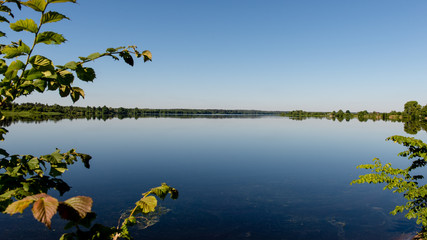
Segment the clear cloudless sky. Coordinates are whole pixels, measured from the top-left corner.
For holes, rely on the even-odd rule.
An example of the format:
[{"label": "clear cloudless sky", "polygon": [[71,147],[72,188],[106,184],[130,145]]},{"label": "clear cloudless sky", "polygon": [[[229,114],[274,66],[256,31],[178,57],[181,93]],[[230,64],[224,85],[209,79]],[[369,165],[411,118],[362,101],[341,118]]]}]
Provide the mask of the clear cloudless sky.
[{"label": "clear cloudless sky", "polygon": [[[35,52],[52,58],[55,64],[62,64],[110,47],[137,45],[140,50],[151,50],[154,61],[145,63],[140,59],[132,68],[122,61],[118,62],[108,59],[99,59],[89,65],[96,70],[97,77],[93,83],[76,81],[76,85],[84,89],[87,97],[74,104],[80,106],[97,106],[155,108],[204,108],[280,110],[330,111],[341,109],[355,111],[381,111],[402,110],[405,102],[416,99],[421,105],[427,105],[427,0],[279,0],[213,0],[209,1],[191,0],[161,0],[157,1],[137,0],[79,0],[77,4],[68,3],[51,5],[52,9],[66,14],[71,20],[46,25],[45,30],[53,30],[63,34],[68,41],[61,46],[40,46]],[[18,102],[39,102],[52,104],[71,105],[71,98],[62,99],[57,92],[21,97]],[[11,34],[6,41],[15,40]]]}]

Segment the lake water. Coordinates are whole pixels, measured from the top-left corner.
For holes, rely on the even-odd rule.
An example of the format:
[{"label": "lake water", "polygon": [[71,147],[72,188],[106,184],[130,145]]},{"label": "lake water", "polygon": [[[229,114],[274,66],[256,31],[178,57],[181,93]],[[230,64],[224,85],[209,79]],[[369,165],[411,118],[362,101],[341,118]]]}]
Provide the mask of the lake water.
[{"label": "lake water", "polygon": [[[384,140],[391,135],[409,135],[403,131],[403,123],[376,121],[360,122],[356,120],[340,122],[323,119],[311,119],[300,121],[279,117],[261,117],[257,118],[232,118],[220,119],[198,118],[190,119],[166,118],[114,119],[105,121],[84,119],[37,123],[18,123],[11,125],[2,146],[11,154],[26,154],[41,155],[53,152],[56,147],[64,151],[74,148],[93,157],[90,169],[86,169],[80,164],[73,165],[63,178],[73,187],[60,200],[79,195],[91,196],[94,200],[93,210],[98,214],[98,222],[115,226],[122,211],[131,208],[144,192],[164,182],[180,190],[179,200],[166,199],[160,203],[170,211],[161,216],[159,222],[144,230],[133,229],[135,239],[224,239],[339,239],[409,239],[418,229],[414,221],[407,220],[402,214],[396,216],[388,215],[395,205],[402,203],[402,196],[382,190],[381,185],[348,185],[352,180],[365,172],[356,168],[358,164],[370,163],[375,156],[398,167],[405,167],[408,160],[396,156],[403,148],[399,145]],[[53,219],[53,231],[48,230],[31,217],[31,212],[28,208],[24,215],[0,215],[0,239],[57,239],[63,232],[63,221],[58,218]],[[416,137],[426,140],[426,132],[420,132]]]}]

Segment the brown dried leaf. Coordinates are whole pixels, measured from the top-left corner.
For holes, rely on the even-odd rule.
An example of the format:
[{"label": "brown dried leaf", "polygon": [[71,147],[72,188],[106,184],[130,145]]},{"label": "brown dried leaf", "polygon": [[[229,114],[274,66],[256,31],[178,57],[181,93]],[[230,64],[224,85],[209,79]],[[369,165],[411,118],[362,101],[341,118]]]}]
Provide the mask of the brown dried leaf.
[{"label": "brown dried leaf", "polygon": [[34,217],[39,221],[43,223],[49,228],[51,228],[51,220],[53,216],[57,212],[58,204],[59,206],[58,200],[48,195],[45,197],[43,197],[34,202],[32,210],[33,214]]},{"label": "brown dried leaf", "polygon": [[71,207],[78,212],[80,217],[83,218],[85,217],[87,213],[91,212],[91,209],[93,202],[92,198],[84,196],[76,196],[65,201],[64,203]]}]

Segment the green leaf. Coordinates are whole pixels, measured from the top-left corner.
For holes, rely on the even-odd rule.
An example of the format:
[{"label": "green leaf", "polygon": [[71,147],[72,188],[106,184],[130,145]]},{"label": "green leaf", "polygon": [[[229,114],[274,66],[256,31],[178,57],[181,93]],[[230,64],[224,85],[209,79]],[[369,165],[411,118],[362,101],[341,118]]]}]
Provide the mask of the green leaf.
[{"label": "green leaf", "polygon": [[[170,187],[167,185],[165,184],[167,183],[162,183],[162,185],[158,187],[154,188],[153,187],[150,191],[159,197],[159,198],[164,199],[169,192],[170,191]],[[149,191],[148,193],[150,193]]]},{"label": "green leaf", "polygon": [[14,61],[13,61],[9,66],[6,72],[5,71],[5,75],[8,79],[12,79],[17,76],[17,74],[19,70],[24,68],[25,66],[25,65],[22,61],[18,60]]},{"label": "green leaf", "polygon": [[134,65],[134,61],[132,57],[127,50],[121,52],[120,51],[119,56],[123,58],[124,61],[128,64],[132,66]]},{"label": "green leaf", "polygon": [[61,85],[59,88],[59,93],[61,97],[65,97],[69,95],[70,94],[70,90],[71,88],[69,86],[65,85]]},{"label": "green leaf", "polygon": [[69,21],[69,18],[62,14],[54,11],[50,11],[48,12],[43,14],[41,22],[42,24],[55,22],[59,21],[63,19],[68,19]]},{"label": "green leaf", "polygon": [[30,0],[26,2],[21,2],[22,4],[35,10],[36,11],[41,12],[45,11],[46,7],[47,4],[45,0]]},{"label": "green leaf", "polygon": [[81,159],[84,164],[85,167],[89,169],[90,167],[90,161],[92,158],[90,155],[86,154],[79,153],[78,156],[80,156]]},{"label": "green leaf", "polygon": [[47,32],[43,32],[38,35],[36,40],[36,44],[40,43],[51,44],[60,44],[66,41],[66,40],[63,36],[63,35],[53,32],[49,31],[45,31]]},{"label": "green leaf", "polygon": [[108,48],[107,47],[106,52],[112,53],[116,51],[116,49],[114,48]]},{"label": "green leaf", "polygon": [[4,12],[8,13],[13,19],[14,15],[12,13],[10,8],[4,5],[0,5],[0,12]]},{"label": "green leaf", "polygon": [[24,75],[25,79],[30,81],[32,80],[41,78],[43,75],[41,71],[34,69],[36,68],[31,68],[31,69],[26,71]]},{"label": "green leaf", "polygon": [[51,3],[62,3],[69,2],[76,3],[76,0],[49,0],[46,2]]},{"label": "green leaf", "polygon": [[97,53],[93,53],[88,56],[87,55],[87,59],[94,60],[100,57],[102,55],[100,53],[96,52]]},{"label": "green leaf", "polygon": [[29,61],[35,69],[42,71],[42,72],[47,71],[53,71],[54,69],[54,67],[51,60],[43,56],[39,55],[35,55],[29,59]]},{"label": "green leaf", "polygon": [[19,56],[26,55],[30,52],[30,48],[24,43],[22,42],[20,46],[5,46],[1,51],[2,54],[5,54],[4,58],[11,59],[9,58],[14,58]]},{"label": "green leaf", "polygon": [[[64,233],[60,238],[59,240],[75,240],[77,239],[77,235],[74,233]],[[66,230],[74,226],[75,225],[69,226],[70,223],[68,223],[65,228]]]},{"label": "green leaf", "polygon": [[0,195],[0,199],[2,200],[7,199],[11,199],[13,195],[14,196],[16,194],[17,190],[16,189],[14,190],[10,190]]},{"label": "green leaf", "polygon": [[22,61],[18,60],[14,61],[9,65],[9,66],[7,71],[16,70],[22,69],[26,66],[25,65]]},{"label": "green leaf", "polygon": [[71,97],[73,101],[74,102],[78,101],[81,95],[84,99],[84,91],[80,88],[76,87],[72,87],[70,97],[71,95]]},{"label": "green leaf", "polygon": [[1,31],[0,31],[0,37],[3,37],[7,35],[3,32]]},{"label": "green leaf", "polygon": [[2,74],[6,72],[7,70],[8,66],[4,60],[2,59],[0,59],[0,74]]},{"label": "green leaf", "polygon": [[5,22],[10,23],[8,19],[2,16],[0,16],[0,22]]},{"label": "green leaf", "polygon": [[157,199],[153,196],[148,196],[140,199],[136,204],[140,209],[143,213],[149,213],[154,211],[156,206],[157,206]]},{"label": "green leaf", "polygon": [[42,93],[43,92],[44,92],[47,86],[47,81],[40,79],[36,79],[38,80],[35,80],[33,84],[36,88],[37,91]]},{"label": "green leaf", "polygon": [[59,83],[65,85],[69,85],[73,82],[74,78],[74,75],[70,72],[66,70],[61,70],[63,71],[59,71],[59,74],[57,79]]},{"label": "green leaf", "polygon": [[34,20],[30,19],[26,19],[24,20],[18,20],[17,22],[13,23],[10,24],[10,28],[15,31],[18,32],[25,30],[30,32],[35,33],[38,31],[38,27]]},{"label": "green leaf", "polygon": [[72,87],[71,89],[71,93],[70,95],[72,99],[72,100],[74,103],[78,101],[81,95],[84,99],[84,93],[82,89],[77,87]]},{"label": "green leaf", "polygon": [[72,61],[67,63],[63,66],[69,69],[74,70],[77,68],[77,63],[74,61]]},{"label": "green leaf", "polygon": [[37,158],[32,158],[29,162],[28,160],[28,165],[31,170],[39,169],[40,168],[39,161]]},{"label": "green leaf", "polygon": [[83,81],[89,82],[93,81],[96,77],[95,71],[91,68],[87,67],[83,67],[80,65],[78,65],[76,69],[77,77]]},{"label": "green leaf", "polygon": [[0,141],[4,141],[4,136],[2,135],[5,135],[8,131],[8,130],[2,127],[0,127]]}]

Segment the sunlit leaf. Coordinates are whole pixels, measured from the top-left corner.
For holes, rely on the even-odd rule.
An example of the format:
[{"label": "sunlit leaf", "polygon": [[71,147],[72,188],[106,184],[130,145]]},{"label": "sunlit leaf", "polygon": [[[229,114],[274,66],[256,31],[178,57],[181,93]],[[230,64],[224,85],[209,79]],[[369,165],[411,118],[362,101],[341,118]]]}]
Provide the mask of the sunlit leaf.
[{"label": "sunlit leaf", "polygon": [[69,2],[76,3],[76,0],[49,0],[46,2],[51,3],[60,3]]},{"label": "sunlit leaf", "polygon": [[10,199],[16,194],[17,190],[15,189],[16,190],[11,190],[7,191],[4,193],[0,195],[0,200]]},{"label": "sunlit leaf", "polygon": [[157,206],[157,199],[153,196],[148,196],[140,199],[136,204],[141,210],[143,213],[147,213],[152,212],[154,211],[156,206]]},{"label": "sunlit leaf", "polygon": [[36,90],[40,92],[44,92],[47,86],[47,82],[46,80],[38,79],[36,80],[35,80],[33,84],[36,88]]},{"label": "sunlit leaf", "polygon": [[159,198],[164,199],[169,192],[170,191],[170,187],[164,183],[162,183],[162,185],[158,187],[154,188],[153,187],[150,191],[159,197]]},{"label": "sunlit leaf", "polygon": [[96,52],[97,53],[93,53],[88,56],[87,55],[87,59],[93,60],[100,57],[102,55],[100,53]]},{"label": "sunlit leaf", "polygon": [[[59,240],[73,240],[77,239],[77,235],[74,233],[64,233],[60,238]],[[67,229],[68,223],[65,228],[66,230],[74,226],[75,225],[71,224],[73,226],[69,226]]]},{"label": "sunlit leaf", "polygon": [[30,19],[27,19],[23,20],[18,20],[17,22],[13,23],[10,24],[10,28],[15,31],[19,32],[24,30],[27,31],[34,33],[36,33],[38,29],[38,27],[34,20]]},{"label": "sunlit leaf", "polygon": [[18,60],[15,60],[17,61],[13,61],[12,64],[11,62],[7,70],[8,71],[23,69],[25,66],[25,65],[22,61]]},{"label": "sunlit leaf", "polygon": [[143,57],[144,61],[144,62],[151,61],[152,61],[152,55],[150,51],[148,50],[146,50],[142,52]]},{"label": "sunlit leaf", "polygon": [[25,75],[24,75],[26,80],[32,81],[31,80],[42,78],[41,77],[43,76],[42,72],[34,68],[29,69],[31,70],[26,71]]},{"label": "sunlit leaf", "polygon": [[44,0],[29,0],[26,2],[21,2],[22,4],[35,10],[35,11],[42,12],[46,9],[46,1]]},{"label": "sunlit leaf", "polygon": [[28,165],[30,168],[32,170],[40,168],[39,161],[37,158],[32,158],[29,162],[28,160]]},{"label": "sunlit leaf", "polygon": [[50,11],[48,12],[43,14],[41,22],[42,24],[55,22],[59,21],[63,19],[69,19],[69,18],[62,14],[54,11]]},{"label": "sunlit leaf", "polygon": [[49,228],[51,227],[51,219],[56,212],[57,212],[58,204],[58,200],[48,195],[45,196],[35,201],[32,208],[33,216],[39,221],[43,223]]},{"label": "sunlit leaf", "polygon": [[22,55],[26,55],[30,52],[30,48],[25,44],[23,43],[22,42],[20,46],[6,46],[2,48],[1,53],[6,55],[3,57],[8,59],[17,57]]},{"label": "sunlit leaf", "polygon": [[91,210],[93,202],[92,198],[85,196],[76,196],[64,201],[64,203],[76,210],[81,218],[83,218],[85,217],[87,213],[91,212]]},{"label": "sunlit leaf", "polygon": [[69,69],[74,70],[77,68],[77,63],[73,61],[67,63],[63,66]]},{"label": "sunlit leaf", "polygon": [[4,212],[4,213],[12,215],[18,213],[23,213],[23,212],[30,204],[34,202],[34,200],[25,198],[24,199],[16,201],[9,205]]},{"label": "sunlit leaf", "polygon": [[36,43],[53,44],[60,44],[66,41],[66,40],[62,35],[54,32],[48,31],[40,33],[37,37],[36,42]]},{"label": "sunlit leaf", "polygon": [[36,56],[31,57],[29,61],[33,66],[34,67],[53,67],[52,62],[51,60],[43,56],[38,55],[34,55]]}]

